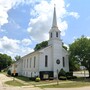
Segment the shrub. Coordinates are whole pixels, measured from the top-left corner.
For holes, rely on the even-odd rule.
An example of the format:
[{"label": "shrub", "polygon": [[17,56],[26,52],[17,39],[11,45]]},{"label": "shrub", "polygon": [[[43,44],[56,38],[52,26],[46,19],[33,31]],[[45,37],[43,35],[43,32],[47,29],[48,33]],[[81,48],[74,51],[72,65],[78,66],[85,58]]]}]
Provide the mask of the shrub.
[{"label": "shrub", "polygon": [[68,79],[64,76],[61,76],[60,75],[59,80],[65,80]]},{"label": "shrub", "polygon": [[38,77],[34,80],[37,82],[41,81],[40,80],[40,78]]},{"label": "shrub", "polygon": [[66,76],[73,76],[73,72],[66,72]]},{"label": "shrub", "polygon": [[67,79],[72,79],[72,76],[67,76]]},{"label": "shrub", "polygon": [[66,72],[62,69],[61,69],[58,75],[59,77],[62,76],[66,76]]},{"label": "shrub", "polygon": [[34,81],[37,79],[34,77],[29,77],[29,80]]},{"label": "shrub", "polygon": [[53,77],[49,77],[49,80],[53,80],[55,78]]},{"label": "shrub", "polygon": [[11,75],[11,70],[8,70],[7,73],[9,75]]},{"label": "shrub", "polygon": [[18,73],[15,73],[15,76],[18,76]]},{"label": "shrub", "polygon": [[72,79],[76,79],[78,77],[76,76],[72,76]]}]

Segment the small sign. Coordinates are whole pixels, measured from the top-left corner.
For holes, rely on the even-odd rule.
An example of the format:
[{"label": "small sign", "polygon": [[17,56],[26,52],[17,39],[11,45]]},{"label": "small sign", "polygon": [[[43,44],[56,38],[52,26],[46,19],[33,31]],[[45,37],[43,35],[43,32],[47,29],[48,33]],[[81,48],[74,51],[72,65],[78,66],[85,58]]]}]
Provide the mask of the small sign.
[{"label": "small sign", "polygon": [[14,75],[16,74],[16,70],[13,71]]},{"label": "small sign", "polygon": [[44,79],[48,79],[49,75],[48,74],[44,74],[43,77]]}]

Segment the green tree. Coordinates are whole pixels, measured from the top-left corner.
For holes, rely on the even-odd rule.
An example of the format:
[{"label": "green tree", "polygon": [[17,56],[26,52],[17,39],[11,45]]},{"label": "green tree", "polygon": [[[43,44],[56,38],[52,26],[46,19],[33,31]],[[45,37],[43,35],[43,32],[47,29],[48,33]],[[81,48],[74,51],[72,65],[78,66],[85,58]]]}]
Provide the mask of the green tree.
[{"label": "green tree", "polygon": [[75,56],[69,55],[69,67],[70,71],[75,71],[80,70],[80,64],[78,60]]},{"label": "green tree", "polygon": [[17,55],[16,54],[15,59],[17,61],[21,59],[21,56]]},{"label": "green tree", "polygon": [[90,76],[90,39],[87,38],[83,36],[82,37],[75,40],[76,41],[72,43],[69,48],[70,56],[70,66],[72,61],[73,64],[76,64],[78,67],[78,63],[81,63],[81,65],[86,67],[86,68],[89,72],[89,78]]},{"label": "green tree", "polygon": [[37,43],[34,49],[35,51],[39,50],[48,46],[48,41],[44,41],[38,44]]},{"label": "green tree", "polygon": [[67,51],[68,51],[68,47],[63,44],[65,43],[62,43],[62,47]]},{"label": "green tree", "polygon": [[[39,50],[48,46],[48,41],[44,41],[38,44],[37,43],[34,49],[35,51]],[[63,43],[62,46],[66,51],[67,49],[66,45],[65,47]]]},{"label": "green tree", "polygon": [[3,69],[8,67],[12,62],[12,58],[9,56],[5,54],[0,54],[0,71]]},{"label": "green tree", "polygon": [[62,47],[67,51],[69,49],[67,47],[63,45]]}]

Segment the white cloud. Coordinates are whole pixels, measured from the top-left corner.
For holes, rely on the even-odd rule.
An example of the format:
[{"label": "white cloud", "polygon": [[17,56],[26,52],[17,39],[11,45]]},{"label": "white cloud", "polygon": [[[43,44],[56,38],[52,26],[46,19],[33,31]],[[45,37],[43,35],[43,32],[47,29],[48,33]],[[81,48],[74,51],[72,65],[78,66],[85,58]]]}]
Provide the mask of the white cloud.
[{"label": "white cloud", "polygon": [[59,30],[61,31],[61,35],[64,36],[65,34],[65,30],[67,30],[68,26],[67,20],[66,22],[65,20],[63,21],[61,20],[65,18],[63,17],[70,15],[76,18],[76,19],[79,18],[79,14],[76,12],[69,12],[66,10],[67,6],[68,8],[70,4],[68,4],[66,5],[64,1],[65,0],[52,0],[48,3],[46,0],[42,0],[39,4],[35,5],[33,9],[32,10],[31,15],[35,17],[31,18],[30,19],[29,25],[27,29],[27,30],[30,34],[32,38],[36,41],[41,42],[39,41],[47,40],[48,38],[47,34],[49,31],[51,27],[53,14],[53,7],[55,2],[56,5],[57,19]]},{"label": "white cloud", "polygon": [[70,3],[65,6],[67,7],[71,6],[70,5]]},{"label": "white cloud", "polygon": [[16,40],[10,39],[5,36],[2,38],[0,38],[0,44],[1,48],[2,48],[6,50],[13,50],[11,51],[15,50],[18,50],[19,48],[18,44],[20,43],[19,40]]},{"label": "white cloud", "polygon": [[[30,37],[31,39],[39,42],[43,40],[47,40],[48,38],[48,33],[52,24],[53,7],[54,2],[56,4],[57,18],[59,30],[61,31],[61,35],[64,36],[65,34],[65,30],[67,30],[68,26],[68,25],[67,21],[63,20],[63,21],[61,20],[65,18],[63,17],[70,15],[76,18],[76,19],[80,17],[79,16],[77,12],[68,12],[66,9],[67,6],[68,8],[70,4],[65,5],[65,4],[64,0],[50,0],[50,2],[47,2],[47,0],[39,0],[41,1],[37,0],[0,0],[0,27],[6,23],[8,23],[8,11],[13,8],[16,8],[20,4],[24,5],[22,4],[30,4],[30,3],[34,5],[34,7],[30,13],[33,17],[34,18],[30,18],[29,26],[28,26],[27,30],[30,34]],[[29,48],[29,45],[32,44],[31,40],[27,38],[24,39],[20,41],[20,40],[11,39],[5,36],[4,35],[1,39],[0,37],[0,52],[4,53],[8,53],[6,54],[13,56],[18,55],[18,54],[22,56],[23,55],[29,53],[34,50],[31,48]],[[15,24],[16,27],[18,25],[14,22],[12,22]],[[37,2],[39,2],[38,4],[34,4]],[[18,28],[20,28],[19,25]]]},{"label": "white cloud", "polygon": [[90,36],[87,36],[88,39],[90,39]]},{"label": "white cloud", "polygon": [[0,27],[0,32],[6,32],[6,30],[5,30],[1,28]]},{"label": "white cloud", "polygon": [[31,40],[27,39],[24,39],[20,41],[20,40],[11,39],[5,36],[4,35],[1,39],[0,37],[0,52],[2,53],[6,53],[11,56],[13,57],[17,55],[21,55],[22,56],[29,53],[33,51],[34,50],[30,48],[27,46],[31,44]]},{"label": "white cloud", "polygon": [[67,21],[64,21],[60,22],[59,20],[58,27],[61,32],[61,35],[64,36],[65,36],[65,31],[68,27]]},{"label": "white cloud", "polygon": [[64,43],[64,46],[68,47],[67,48],[68,51],[69,49],[69,45],[68,45]]},{"label": "white cloud", "polygon": [[[0,0],[0,25],[5,25],[3,24],[8,23],[8,19],[9,15],[8,17],[8,11],[11,9],[16,7],[20,4],[23,4],[21,5],[26,4],[34,3],[34,1],[32,0]],[[35,1],[36,1],[37,0],[35,0]]]},{"label": "white cloud", "polygon": [[33,43],[32,42],[30,39],[29,39],[24,39],[23,38],[22,43],[24,46],[28,46]]},{"label": "white cloud", "polygon": [[76,12],[71,12],[68,14],[76,18],[77,19],[81,16]]}]

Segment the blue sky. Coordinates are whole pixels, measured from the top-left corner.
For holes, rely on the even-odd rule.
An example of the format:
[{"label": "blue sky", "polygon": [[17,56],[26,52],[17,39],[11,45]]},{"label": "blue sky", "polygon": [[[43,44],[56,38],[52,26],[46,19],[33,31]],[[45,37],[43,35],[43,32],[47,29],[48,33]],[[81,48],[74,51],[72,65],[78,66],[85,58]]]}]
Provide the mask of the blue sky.
[{"label": "blue sky", "polygon": [[11,56],[12,56],[12,58],[18,55],[22,56],[27,54],[33,51],[33,49],[37,43],[39,43],[45,40],[48,40],[48,33],[51,27],[52,23],[53,11],[54,3],[56,4],[56,8],[57,16],[58,27],[61,32],[61,38],[65,45],[71,44],[73,41],[82,35],[84,35],[89,38],[90,36],[90,9],[89,11],[90,5],[90,0],[0,0],[0,53],[5,53]]}]

